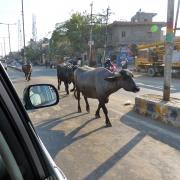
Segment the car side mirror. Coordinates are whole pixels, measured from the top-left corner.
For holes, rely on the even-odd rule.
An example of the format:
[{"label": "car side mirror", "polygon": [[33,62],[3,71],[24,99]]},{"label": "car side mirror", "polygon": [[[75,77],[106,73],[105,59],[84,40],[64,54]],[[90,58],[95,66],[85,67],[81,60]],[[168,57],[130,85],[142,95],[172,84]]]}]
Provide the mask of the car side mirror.
[{"label": "car side mirror", "polygon": [[23,102],[26,109],[27,110],[37,109],[52,106],[58,104],[59,100],[59,96],[58,92],[54,86],[49,84],[37,84],[35,85],[30,85],[25,88],[23,94]]}]

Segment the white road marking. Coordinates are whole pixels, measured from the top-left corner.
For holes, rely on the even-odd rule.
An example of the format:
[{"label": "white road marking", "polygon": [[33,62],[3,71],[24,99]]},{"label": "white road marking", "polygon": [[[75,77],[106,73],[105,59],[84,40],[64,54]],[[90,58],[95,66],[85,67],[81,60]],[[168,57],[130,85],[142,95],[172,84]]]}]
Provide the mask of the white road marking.
[{"label": "white road marking", "polygon": [[[147,87],[158,89],[162,90],[164,88],[161,86],[157,86],[146,84],[140,82],[135,84],[140,85]],[[176,90],[175,87],[174,89],[172,85],[171,87],[171,90]]]}]

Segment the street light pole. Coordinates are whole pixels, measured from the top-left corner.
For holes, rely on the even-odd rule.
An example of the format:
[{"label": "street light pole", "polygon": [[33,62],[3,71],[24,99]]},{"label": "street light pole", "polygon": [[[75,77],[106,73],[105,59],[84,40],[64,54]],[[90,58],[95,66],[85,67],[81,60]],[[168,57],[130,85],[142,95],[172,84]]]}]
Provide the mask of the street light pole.
[{"label": "street light pole", "polygon": [[9,50],[11,55],[11,43],[10,34],[10,30],[9,26],[11,25],[16,25],[16,23],[12,24],[6,23],[0,23],[0,24],[7,25],[8,27],[8,31],[9,45]]},{"label": "street light pole", "polygon": [[24,65],[26,63],[25,52],[25,34],[24,21],[24,9],[23,0],[21,1],[22,3],[21,2],[22,6],[22,18],[23,32],[23,45],[24,49],[23,54],[23,59]]},{"label": "street light pole", "polygon": [[174,13],[174,0],[168,0],[167,15],[167,21],[166,36],[166,40],[165,45],[166,43],[166,48],[165,53],[166,51],[165,58],[164,75],[164,83],[163,100],[165,101],[169,101],[170,99],[170,89],[171,79],[172,61],[172,56],[174,45],[174,35],[173,31]]},{"label": "street light pole", "polygon": [[6,57],[6,48],[5,41],[5,37],[3,37],[4,47],[4,54]]},{"label": "street light pole", "polygon": [[90,48],[89,51],[89,66],[93,65],[92,64],[92,14],[93,6],[93,2],[90,4],[91,8],[91,16],[90,29],[90,35],[89,48]]},{"label": "street light pole", "polygon": [[106,27],[105,32],[105,42],[104,47],[103,60],[103,65],[105,62],[106,55],[107,43],[108,29],[108,24],[109,12],[110,8],[108,6],[107,10],[106,19],[106,24],[105,22]]},{"label": "street light pole", "polygon": [[3,46],[1,42],[1,53],[3,57]]},{"label": "street light pole", "polygon": [[4,56],[6,56],[6,45],[5,38],[9,38],[7,37],[0,37],[1,38],[3,39],[4,51]]},{"label": "street light pole", "polygon": [[10,36],[9,23],[8,26],[8,33],[9,41],[9,45],[10,55],[11,53],[11,43]]}]

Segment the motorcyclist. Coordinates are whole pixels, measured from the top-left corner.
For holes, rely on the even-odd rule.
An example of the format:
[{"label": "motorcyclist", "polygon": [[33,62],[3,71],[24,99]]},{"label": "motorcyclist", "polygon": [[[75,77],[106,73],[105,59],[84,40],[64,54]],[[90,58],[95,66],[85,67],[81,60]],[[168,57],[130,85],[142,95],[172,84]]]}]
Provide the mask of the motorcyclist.
[{"label": "motorcyclist", "polygon": [[116,69],[115,65],[111,62],[110,58],[107,58],[104,64],[104,67],[113,72],[117,71],[116,70]]}]

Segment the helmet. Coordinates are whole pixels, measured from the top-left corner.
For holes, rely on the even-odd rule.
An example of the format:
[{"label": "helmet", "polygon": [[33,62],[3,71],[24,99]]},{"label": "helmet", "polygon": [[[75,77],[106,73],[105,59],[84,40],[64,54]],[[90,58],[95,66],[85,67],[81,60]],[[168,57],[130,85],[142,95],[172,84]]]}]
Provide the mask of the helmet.
[{"label": "helmet", "polygon": [[110,60],[110,58],[106,58],[106,62],[109,62]]}]

